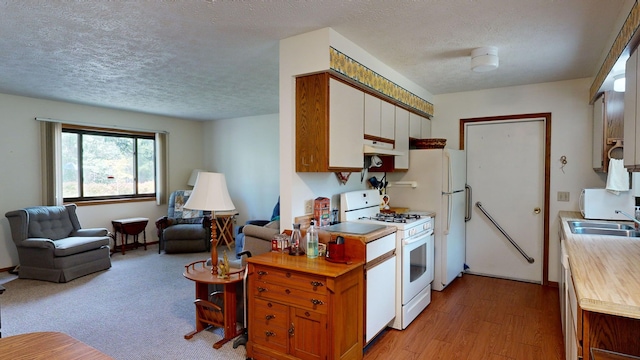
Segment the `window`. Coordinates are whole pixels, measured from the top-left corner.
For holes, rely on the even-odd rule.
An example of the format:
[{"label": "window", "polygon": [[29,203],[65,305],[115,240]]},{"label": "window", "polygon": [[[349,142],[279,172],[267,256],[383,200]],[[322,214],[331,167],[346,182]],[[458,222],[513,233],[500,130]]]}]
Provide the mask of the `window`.
[{"label": "window", "polygon": [[152,198],[156,196],[156,153],[155,134],[140,132],[90,128],[64,124],[62,128],[61,141],[61,157],[62,193],[64,202],[137,198]]}]

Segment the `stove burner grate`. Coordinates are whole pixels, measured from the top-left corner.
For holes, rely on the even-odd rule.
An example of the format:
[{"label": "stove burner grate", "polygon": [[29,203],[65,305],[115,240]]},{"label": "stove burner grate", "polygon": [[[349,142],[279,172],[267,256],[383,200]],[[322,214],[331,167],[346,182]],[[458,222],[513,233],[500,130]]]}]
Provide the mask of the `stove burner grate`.
[{"label": "stove burner grate", "polygon": [[378,221],[392,223],[406,223],[414,221],[421,218],[421,215],[417,214],[408,214],[386,213],[378,213],[374,216],[360,218],[363,219],[375,220]]}]

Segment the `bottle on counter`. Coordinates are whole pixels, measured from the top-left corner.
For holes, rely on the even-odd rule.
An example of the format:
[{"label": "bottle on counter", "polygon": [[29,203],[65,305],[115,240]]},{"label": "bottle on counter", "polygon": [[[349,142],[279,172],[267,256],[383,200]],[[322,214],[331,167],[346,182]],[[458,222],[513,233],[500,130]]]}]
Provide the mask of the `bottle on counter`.
[{"label": "bottle on counter", "polygon": [[306,249],[307,257],[314,258],[318,257],[318,232],[316,228],[313,219],[307,232],[307,244]]},{"label": "bottle on counter", "polygon": [[289,255],[297,256],[300,255],[304,255],[304,252],[301,247],[301,242],[302,238],[301,237],[300,225],[301,224],[297,223],[293,225],[293,230],[292,232],[290,246]]}]

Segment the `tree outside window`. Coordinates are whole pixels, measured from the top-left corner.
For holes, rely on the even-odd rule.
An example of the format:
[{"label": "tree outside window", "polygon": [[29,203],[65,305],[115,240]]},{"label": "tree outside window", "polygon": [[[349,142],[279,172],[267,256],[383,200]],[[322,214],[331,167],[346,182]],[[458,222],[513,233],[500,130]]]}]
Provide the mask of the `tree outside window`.
[{"label": "tree outside window", "polygon": [[73,201],[147,197],[155,196],[156,183],[155,174],[155,139],[153,134],[99,131],[90,129],[68,128],[62,128],[62,164],[63,196],[65,201]]}]

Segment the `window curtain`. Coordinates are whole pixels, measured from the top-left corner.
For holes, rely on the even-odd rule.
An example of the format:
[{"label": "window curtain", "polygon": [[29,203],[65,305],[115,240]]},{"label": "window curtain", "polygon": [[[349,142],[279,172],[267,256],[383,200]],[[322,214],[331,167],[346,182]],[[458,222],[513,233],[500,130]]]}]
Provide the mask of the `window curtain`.
[{"label": "window curtain", "polygon": [[40,125],[41,131],[41,137],[42,159],[41,163],[42,167],[42,201],[44,205],[63,205],[62,180],[62,173],[57,170],[61,168],[61,148],[62,126],[61,122],[42,121]]},{"label": "window curtain", "polygon": [[158,132],[155,137],[156,153],[156,204],[161,205],[166,204],[168,201],[168,134]]}]

